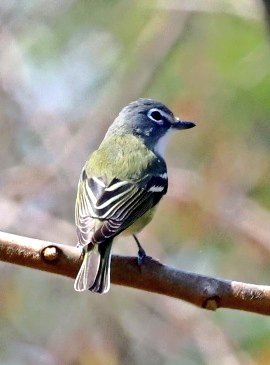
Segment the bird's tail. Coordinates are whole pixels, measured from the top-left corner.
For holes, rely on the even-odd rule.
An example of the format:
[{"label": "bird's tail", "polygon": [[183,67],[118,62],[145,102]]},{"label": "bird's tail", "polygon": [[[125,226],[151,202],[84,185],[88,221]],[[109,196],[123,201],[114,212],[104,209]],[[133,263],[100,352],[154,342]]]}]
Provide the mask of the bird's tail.
[{"label": "bird's tail", "polygon": [[85,252],[83,261],[80,269],[75,280],[74,287],[75,291],[80,291],[89,290],[100,294],[108,292],[110,287],[110,273],[111,255],[112,239],[93,246]]}]

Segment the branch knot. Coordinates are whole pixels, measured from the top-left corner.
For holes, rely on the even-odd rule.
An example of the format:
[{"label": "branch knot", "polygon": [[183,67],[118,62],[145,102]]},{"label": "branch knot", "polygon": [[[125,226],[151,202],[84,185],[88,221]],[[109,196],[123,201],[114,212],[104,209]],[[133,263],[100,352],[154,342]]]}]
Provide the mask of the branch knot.
[{"label": "branch knot", "polygon": [[60,254],[60,250],[58,247],[51,245],[53,246],[46,246],[41,252],[41,257],[45,262],[50,263],[54,263],[57,261],[58,261]]}]

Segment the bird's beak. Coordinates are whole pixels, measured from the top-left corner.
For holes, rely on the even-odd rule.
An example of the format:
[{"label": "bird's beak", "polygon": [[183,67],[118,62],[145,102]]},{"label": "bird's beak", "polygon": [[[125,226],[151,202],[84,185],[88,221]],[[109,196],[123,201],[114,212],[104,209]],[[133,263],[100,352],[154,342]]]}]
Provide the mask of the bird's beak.
[{"label": "bird's beak", "polygon": [[196,124],[190,121],[181,121],[179,118],[175,117],[175,121],[171,124],[171,127],[174,129],[180,130],[184,129],[188,129],[192,128],[196,126]]}]

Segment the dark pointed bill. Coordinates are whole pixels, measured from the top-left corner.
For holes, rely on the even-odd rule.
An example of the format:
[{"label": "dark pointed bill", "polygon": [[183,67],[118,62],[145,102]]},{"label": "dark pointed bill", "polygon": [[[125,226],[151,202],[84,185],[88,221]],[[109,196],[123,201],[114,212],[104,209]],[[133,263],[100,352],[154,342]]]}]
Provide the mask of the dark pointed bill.
[{"label": "dark pointed bill", "polygon": [[197,125],[193,122],[189,121],[182,121],[177,118],[175,118],[175,122],[173,123],[172,124],[172,128],[175,129],[181,130],[184,129],[189,129],[194,127]]}]

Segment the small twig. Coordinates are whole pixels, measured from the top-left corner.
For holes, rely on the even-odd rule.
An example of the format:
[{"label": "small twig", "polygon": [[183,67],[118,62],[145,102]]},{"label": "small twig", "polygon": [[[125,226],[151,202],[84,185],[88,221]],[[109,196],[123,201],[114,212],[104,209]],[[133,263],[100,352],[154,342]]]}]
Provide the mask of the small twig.
[{"label": "small twig", "polygon": [[[217,0],[206,0],[202,1],[198,0],[184,0],[180,1],[174,0],[160,0],[156,2],[156,7],[160,9],[167,10],[175,11],[196,12],[215,13],[217,14],[222,13],[240,17],[250,19],[260,20],[261,16],[260,11],[260,4],[256,1],[252,1],[238,2],[231,0],[224,2]],[[265,3],[269,0],[264,0]]]},{"label": "small twig", "polygon": [[[147,257],[140,270],[137,264],[137,258],[131,257],[113,256],[112,261],[112,282],[119,285],[123,285],[147,291],[161,294],[184,300],[197,306],[211,310],[215,310],[222,307],[241,310],[268,315],[270,314],[270,287],[225,280],[205,276],[175,269],[162,264],[154,259]],[[74,247],[0,232],[0,260],[3,261],[74,278],[76,275],[81,262],[81,252]]]},{"label": "small twig", "polygon": [[270,31],[270,1],[268,0],[262,0],[262,4],[264,5],[265,11],[265,17],[266,23],[268,30],[269,33]]}]

